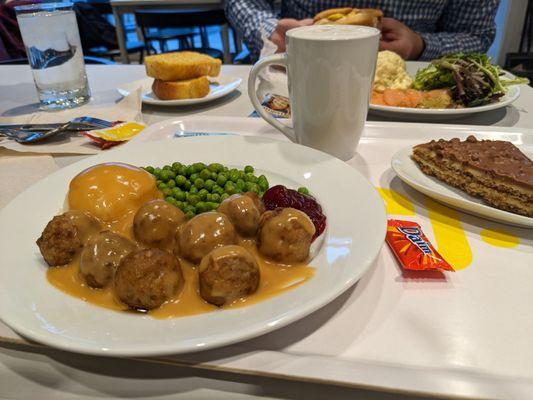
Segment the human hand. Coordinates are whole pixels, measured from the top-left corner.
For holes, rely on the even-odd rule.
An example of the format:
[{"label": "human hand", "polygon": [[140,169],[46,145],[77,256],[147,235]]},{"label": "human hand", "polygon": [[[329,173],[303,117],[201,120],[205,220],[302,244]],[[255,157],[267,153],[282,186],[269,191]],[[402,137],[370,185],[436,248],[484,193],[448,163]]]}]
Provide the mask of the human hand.
[{"label": "human hand", "polygon": [[271,41],[278,47],[276,52],[285,52],[286,48],[285,37],[287,31],[294,28],[302,26],[312,25],[313,21],[312,19],[297,20],[295,19],[280,19],[274,31],[271,36]]},{"label": "human hand", "polygon": [[382,18],[382,37],[380,41],[380,50],[389,50],[399,54],[404,60],[414,60],[418,59],[424,50],[425,46],[424,40],[420,35],[413,31],[400,21],[390,18]]}]

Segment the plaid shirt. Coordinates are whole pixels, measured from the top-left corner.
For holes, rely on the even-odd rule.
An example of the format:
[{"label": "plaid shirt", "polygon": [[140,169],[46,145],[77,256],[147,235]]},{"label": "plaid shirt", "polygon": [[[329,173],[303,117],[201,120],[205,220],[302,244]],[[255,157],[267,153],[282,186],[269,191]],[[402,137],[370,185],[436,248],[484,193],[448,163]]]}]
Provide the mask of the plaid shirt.
[{"label": "plaid shirt", "polygon": [[380,8],[386,16],[400,20],[423,37],[425,44],[425,49],[419,60],[431,60],[442,55],[460,51],[465,52],[486,52],[494,39],[496,29],[494,20],[500,0],[282,0],[281,13],[276,13],[273,6],[273,0],[226,0],[226,14],[228,19],[239,32],[248,48],[253,59],[257,58],[262,47],[261,31],[264,30],[269,38],[276,27],[279,18],[291,18],[298,19],[311,18],[320,11],[330,8],[345,7],[370,8]]}]

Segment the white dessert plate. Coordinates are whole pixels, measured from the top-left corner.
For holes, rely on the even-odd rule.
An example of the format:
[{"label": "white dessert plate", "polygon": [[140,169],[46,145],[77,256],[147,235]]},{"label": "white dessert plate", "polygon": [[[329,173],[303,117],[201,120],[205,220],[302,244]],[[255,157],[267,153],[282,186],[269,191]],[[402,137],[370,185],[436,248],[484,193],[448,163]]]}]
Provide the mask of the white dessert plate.
[{"label": "white dessert plate", "polygon": [[[482,200],[471,196],[440,181],[423,173],[417,165],[411,158],[412,151],[412,147],[407,147],[394,154],[391,163],[392,168],[401,180],[415,189],[440,202],[470,214],[507,224],[523,227],[533,228],[533,218],[516,214],[495,208],[488,205],[484,204]],[[522,149],[521,149],[529,158],[533,156]]]},{"label": "white dessert plate", "polygon": [[[132,144],[91,157],[62,169],[40,181],[21,194],[0,211],[0,253],[2,257],[0,268],[0,319],[20,334],[30,339],[65,350],[98,355],[131,356],[163,355],[203,350],[248,339],[282,327],[305,316],[330,302],[358,281],[372,265],[383,243],[386,229],[386,215],[383,201],[370,183],[352,167],[324,153],[299,145],[260,137],[238,136],[204,136]],[[124,162],[139,166],[162,165],[178,160],[182,162],[218,162],[231,166],[255,165],[257,171],[266,175],[272,185],[283,184],[292,187],[307,186],[320,202],[328,219],[328,225],[319,248],[310,263],[316,270],[314,277],[294,289],[248,307],[217,311],[193,316],[169,319],[155,319],[148,315],[120,312],[102,308],[68,295],[49,284],[46,278],[46,266],[35,243],[48,221],[61,211],[70,180],[87,167],[104,162]]]},{"label": "white dessert plate", "polygon": [[[508,87],[508,92],[495,103],[469,108],[443,109],[425,109],[387,106],[370,104],[369,109],[373,114],[387,116],[399,116],[411,119],[417,119],[415,118],[425,119],[438,117],[440,119],[447,118],[451,118],[503,108],[512,103],[520,97],[520,89],[519,85],[515,85]],[[414,77],[419,69],[427,67],[430,63],[426,62],[406,62],[406,69],[409,75]],[[506,72],[505,76],[509,78],[514,76]]]},{"label": "white dessert plate", "polygon": [[151,87],[153,80],[152,78],[148,78],[128,84],[116,89],[122,96],[126,96],[133,90],[142,85],[142,102],[146,104],[165,106],[182,106],[199,104],[208,102],[222,97],[236,90],[242,82],[242,78],[223,75],[216,77],[208,77],[210,84],[210,91],[208,95],[202,98],[175,100],[159,100],[152,91]]}]

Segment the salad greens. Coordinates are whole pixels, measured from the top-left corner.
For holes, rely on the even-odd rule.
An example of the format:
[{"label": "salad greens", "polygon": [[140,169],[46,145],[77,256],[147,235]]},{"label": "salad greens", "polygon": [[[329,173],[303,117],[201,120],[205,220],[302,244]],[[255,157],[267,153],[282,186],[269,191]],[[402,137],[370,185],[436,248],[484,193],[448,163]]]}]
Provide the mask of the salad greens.
[{"label": "salad greens", "polygon": [[455,103],[465,107],[475,107],[496,101],[505,94],[509,85],[530,83],[527,78],[501,79],[502,71],[497,65],[492,65],[490,57],[484,54],[469,54],[457,53],[433,60],[429,66],[418,71],[413,84],[413,88],[419,90],[430,90],[444,88],[449,88]]}]

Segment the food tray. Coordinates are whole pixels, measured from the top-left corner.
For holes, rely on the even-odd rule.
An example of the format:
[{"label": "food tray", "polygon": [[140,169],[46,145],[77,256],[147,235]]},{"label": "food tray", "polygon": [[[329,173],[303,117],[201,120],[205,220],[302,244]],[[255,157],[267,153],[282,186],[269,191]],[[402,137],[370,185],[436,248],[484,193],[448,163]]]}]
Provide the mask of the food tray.
[{"label": "food tray", "polygon": [[[154,361],[241,373],[391,391],[471,398],[529,398],[533,390],[533,350],[531,335],[533,327],[533,308],[530,303],[533,286],[533,230],[504,225],[460,212],[437,203],[403,184],[390,169],[390,158],[399,149],[435,138],[467,137],[470,133],[482,138],[508,140],[533,152],[533,131],[522,129],[375,122],[368,122],[357,156],[348,163],[367,177],[378,189],[385,200],[390,217],[417,221],[437,249],[456,269],[456,273],[402,274],[390,250],[384,246],[372,270],[352,288],[328,305],[300,321],[262,337],[216,350],[185,355],[151,359]],[[261,120],[248,118],[193,117],[156,124],[141,140],[151,140],[174,134],[177,126],[186,131],[239,133],[281,137]],[[11,342],[23,340],[7,327],[0,324],[0,339]],[[357,198],[352,205],[357,208]]]}]

